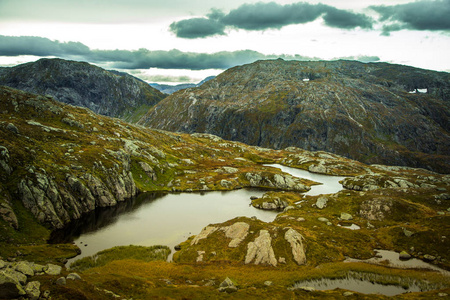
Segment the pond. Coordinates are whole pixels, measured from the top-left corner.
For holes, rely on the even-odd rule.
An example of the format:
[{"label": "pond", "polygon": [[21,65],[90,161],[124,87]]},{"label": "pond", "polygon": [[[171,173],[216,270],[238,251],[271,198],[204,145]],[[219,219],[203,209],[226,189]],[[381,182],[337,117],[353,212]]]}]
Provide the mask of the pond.
[{"label": "pond", "polygon": [[[257,209],[251,206],[250,196],[261,197],[265,191],[254,189],[242,189],[225,192],[215,191],[200,193],[180,193],[176,194],[150,193],[143,194],[135,199],[107,208],[100,208],[88,214],[81,219],[73,222],[66,228],[52,234],[51,242],[75,242],[82,251],[80,255],[70,260],[68,264],[83,257],[93,255],[99,251],[116,246],[127,245],[140,245],[144,246],[159,245],[166,245],[171,248],[184,241],[190,236],[198,233],[207,225],[213,223],[220,223],[240,216],[255,217],[265,222],[270,222],[275,219],[277,212]],[[340,177],[312,174],[306,171],[286,167],[279,165],[271,165],[293,175],[325,183],[324,185],[317,185],[308,193],[333,193],[341,189],[336,183]]]}]

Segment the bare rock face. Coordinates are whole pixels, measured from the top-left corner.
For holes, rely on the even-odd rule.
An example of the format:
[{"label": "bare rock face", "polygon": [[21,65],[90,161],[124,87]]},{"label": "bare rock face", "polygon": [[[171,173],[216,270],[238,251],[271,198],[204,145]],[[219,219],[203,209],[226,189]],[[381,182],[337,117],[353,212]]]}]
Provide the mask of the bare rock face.
[{"label": "bare rock face", "polygon": [[0,85],[4,85],[29,92],[50,96],[58,101],[73,105],[86,107],[97,113],[108,116],[121,118],[127,120],[137,120],[144,110],[159,102],[165,95],[144,82],[128,74],[108,71],[86,63],[56,59],[41,59],[35,62],[28,63],[10,68],[3,68],[0,77]]},{"label": "bare rock face", "polygon": [[246,237],[248,234],[248,230],[249,232],[250,225],[244,222],[237,222],[233,224],[234,225],[220,228],[225,232],[225,236],[228,238],[232,238],[228,246],[234,248],[238,246]]},{"label": "bare rock face", "polygon": [[[172,94],[153,107],[140,121],[145,126],[172,131],[211,133],[225,139],[238,141],[257,146],[278,149],[294,146],[313,151],[321,150],[335,153],[369,164],[377,163],[425,168],[448,174],[448,167],[450,143],[449,110],[448,101],[450,97],[450,73],[431,71],[398,65],[382,63],[362,63],[351,61],[321,61],[309,62],[274,60],[265,60],[229,69],[201,86]],[[310,168],[311,172],[326,173],[328,168],[321,164],[314,164]],[[416,89],[427,89],[427,93],[408,93]]]},{"label": "bare rock face", "polygon": [[254,241],[249,243],[248,246],[247,253],[245,259],[245,264],[253,263],[257,265],[261,264],[265,264],[273,266],[277,266],[277,260],[275,256],[274,251],[271,244],[272,239],[269,231],[265,230],[260,230],[259,236]]},{"label": "bare rock face", "polygon": [[285,239],[290,243],[292,250],[292,252],[294,259],[298,265],[301,265],[306,264],[306,256],[304,247],[303,243],[304,237],[294,229],[291,228],[286,231],[285,235]]},{"label": "bare rock face", "polygon": [[382,198],[373,199],[367,200],[361,203],[359,214],[360,212],[360,216],[368,220],[375,220],[379,221],[383,220],[392,213],[393,201],[392,199]]},{"label": "bare rock face", "polygon": [[218,230],[218,227],[212,226],[208,226],[204,228],[203,229],[191,242],[191,245],[195,245],[198,244],[199,241],[206,238],[212,233]]}]

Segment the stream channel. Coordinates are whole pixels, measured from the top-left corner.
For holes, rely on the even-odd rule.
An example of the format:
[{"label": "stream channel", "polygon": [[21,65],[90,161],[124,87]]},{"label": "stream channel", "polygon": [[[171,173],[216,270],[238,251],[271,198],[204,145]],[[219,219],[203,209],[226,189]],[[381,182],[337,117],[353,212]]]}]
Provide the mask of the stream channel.
[{"label": "stream channel", "polygon": [[[255,217],[265,222],[270,222],[274,220],[278,212],[261,210],[250,206],[250,196],[261,197],[266,191],[259,189],[242,189],[230,191],[214,191],[199,193],[144,193],[133,199],[109,208],[99,208],[80,219],[73,222],[65,229],[53,232],[51,243],[73,242],[81,248],[81,254],[69,260],[67,265],[81,258],[93,255],[98,252],[115,246],[130,245],[150,246],[155,245],[167,245],[173,250],[174,246],[186,240],[189,236],[197,234],[208,224],[225,222],[238,216]],[[323,184],[314,186],[305,194],[312,195],[334,193],[342,189],[342,185],[337,182],[345,177],[330,176],[311,173],[307,171],[274,164],[269,166],[278,168],[294,176],[309,179]]]}]

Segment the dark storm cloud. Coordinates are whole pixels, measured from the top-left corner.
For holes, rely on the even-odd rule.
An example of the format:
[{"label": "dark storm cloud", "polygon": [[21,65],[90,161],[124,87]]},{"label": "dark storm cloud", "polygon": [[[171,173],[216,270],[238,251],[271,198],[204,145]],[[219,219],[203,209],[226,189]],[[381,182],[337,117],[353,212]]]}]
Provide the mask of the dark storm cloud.
[{"label": "dark storm cloud", "polygon": [[193,39],[196,38],[200,38],[208,36],[219,35],[224,35],[225,26],[221,23],[213,19],[205,18],[194,18],[192,19],[184,20],[177,22],[172,23],[170,26],[170,31],[176,32],[178,37]]},{"label": "dark storm cloud", "polygon": [[413,2],[405,4],[390,6],[371,6],[372,9],[379,13],[381,17],[381,21],[389,21],[395,23],[385,25],[384,28],[385,33],[403,29],[426,30],[450,30],[450,0],[439,0],[437,1],[425,1]]},{"label": "dark storm cloud", "polygon": [[0,36],[0,55],[5,56],[33,55],[38,56],[72,56],[85,55],[90,53],[90,49],[84,44],[77,42],[70,42],[64,43],[57,41],[52,41],[46,38],[31,36],[23,36],[19,37],[9,36]]},{"label": "dark storm cloud", "polygon": [[[202,20],[208,20],[214,23],[220,30],[214,31],[210,33],[203,28],[208,24],[204,21],[202,25],[199,18],[194,18],[172,23],[169,29],[179,37],[185,38],[202,37],[202,38],[218,34],[224,34],[225,26],[241,29],[250,30],[256,30],[279,29],[285,26],[295,24],[303,24],[314,21],[322,15],[327,26],[345,29],[352,29],[357,27],[366,28],[371,28],[373,20],[369,17],[362,14],[358,14],[345,10],[338,9],[324,4],[310,4],[302,2],[292,4],[282,5],[273,2],[267,3],[260,3],[253,4],[244,4],[226,14],[218,10],[214,10],[205,18],[200,18]],[[218,26],[220,23],[222,27]]]},{"label": "dark storm cloud", "polygon": [[108,66],[108,67],[122,69],[146,69],[151,68],[174,69],[189,69],[193,70],[212,69],[226,69],[234,66],[253,62],[257,60],[279,58],[303,60],[312,58],[299,56],[277,55],[265,55],[256,51],[249,50],[245,50],[230,52],[205,53],[183,52],[175,49],[168,51],[152,51],[145,49],[141,49],[133,51],[125,50],[93,50],[81,43],[73,42],[64,43],[57,41],[53,41],[46,38],[25,36],[18,37],[4,36],[0,36],[0,56],[9,56],[32,55],[40,57],[58,56],[57,57],[81,60]]},{"label": "dark storm cloud", "polygon": [[326,13],[323,17],[325,22],[328,26],[333,27],[345,29],[352,29],[357,27],[364,28],[368,28],[366,29],[372,28],[373,20],[365,15],[361,14],[357,14],[347,11],[338,9],[331,7],[326,7]]},{"label": "dark storm cloud", "polygon": [[[56,57],[82,60],[111,68],[132,70],[133,69],[147,69],[151,68],[172,69],[188,69],[192,70],[215,69],[226,69],[239,65],[251,63],[257,60],[272,59],[281,58],[287,60],[321,60],[316,57],[307,57],[299,55],[266,55],[256,51],[250,50],[243,50],[230,52],[226,51],[214,53],[183,52],[175,49],[168,51],[151,51],[147,49],[141,49],[133,51],[127,50],[93,50],[81,43],[71,42],[64,43],[57,41],[53,41],[46,38],[25,36],[21,37],[0,36],[0,56],[9,56],[32,55],[40,57],[56,56]],[[366,61],[378,61],[379,57],[361,57],[348,57],[347,59]]]}]

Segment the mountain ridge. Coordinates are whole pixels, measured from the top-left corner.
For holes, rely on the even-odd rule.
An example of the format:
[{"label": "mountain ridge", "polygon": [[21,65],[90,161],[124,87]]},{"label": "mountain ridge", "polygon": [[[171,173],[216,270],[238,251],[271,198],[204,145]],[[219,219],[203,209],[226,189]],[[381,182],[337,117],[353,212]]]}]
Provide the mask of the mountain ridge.
[{"label": "mountain ridge", "polygon": [[0,84],[38,94],[52,96],[55,100],[72,105],[86,107],[97,113],[108,116],[121,118],[128,121],[135,121],[148,109],[166,96],[139,79],[123,72],[112,72],[90,64],[86,62],[79,62],[60,59],[40,59],[40,60],[8,68],[0,69]]},{"label": "mountain ridge", "polygon": [[[277,149],[294,146],[313,151],[320,150],[328,151],[367,163],[376,163],[426,168],[446,173],[450,172],[450,110],[449,106],[450,74],[385,63],[362,63],[350,61],[335,61],[307,62],[278,60],[260,61],[251,64],[231,68],[199,87],[174,93],[152,108],[139,122],[143,125],[172,131],[209,133],[248,144]],[[428,92],[412,94],[408,92],[425,88]]]}]

